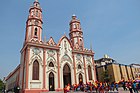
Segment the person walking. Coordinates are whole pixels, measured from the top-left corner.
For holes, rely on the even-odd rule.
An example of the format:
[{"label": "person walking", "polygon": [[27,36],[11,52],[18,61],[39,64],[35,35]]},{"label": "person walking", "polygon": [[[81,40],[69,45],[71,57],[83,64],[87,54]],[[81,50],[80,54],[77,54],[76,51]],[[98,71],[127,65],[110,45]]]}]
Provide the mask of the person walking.
[{"label": "person walking", "polygon": [[114,91],[114,82],[112,82],[111,85],[111,90]]},{"label": "person walking", "polygon": [[116,91],[118,91],[118,87],[119,87],[118,83],[116,81],[115,86]]},{"label": "person walking", "polygon": [[125,92],[126,89],[127,91],[126,85],[126,81],[123,80],[122,85],[122,86]]},{"label": "person walking", "polygon": [[132,86],[132,82],[128,82],[128,86],[130,93],[133,93]]},{"label": "person walking", "polygon": [[135,93],[138,93],[136,82],[134,81],[132,84],[132,88]]},{"label": "person walking", "polygon": [[140,93],[140,82],[139,80],[138,86],[138,90]]}]

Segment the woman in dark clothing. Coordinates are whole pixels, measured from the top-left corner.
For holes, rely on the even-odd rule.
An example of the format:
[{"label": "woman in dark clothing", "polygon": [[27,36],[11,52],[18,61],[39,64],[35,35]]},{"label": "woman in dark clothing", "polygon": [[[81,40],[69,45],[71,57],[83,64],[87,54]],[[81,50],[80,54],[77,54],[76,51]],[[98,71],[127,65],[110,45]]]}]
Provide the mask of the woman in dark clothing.
[{"label": "woman in dark clothing", "polygon": [[128,82],[128,86],[130,93],[133,93],[132,88],[132,83],[130,82]]},{"label": "woman in dark clothing", "polygon": [[123,80],[122,85],[123,89],[126,90],[127,90],[126,86],[126,82],[124,81]]},{"label": "woman in dark clothing", "polygon": [[139,92],[140,90],[140,82],[139,80],[138,87]]}]

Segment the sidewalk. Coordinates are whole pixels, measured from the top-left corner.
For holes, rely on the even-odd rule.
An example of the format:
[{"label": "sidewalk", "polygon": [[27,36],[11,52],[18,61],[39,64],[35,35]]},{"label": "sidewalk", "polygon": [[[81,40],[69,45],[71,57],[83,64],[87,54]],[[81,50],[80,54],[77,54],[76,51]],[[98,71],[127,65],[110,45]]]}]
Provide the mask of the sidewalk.
[{"label": "sidewalk", "polygon": [[[116,91],[104,91],[104,93],[130,93],[129,90],[125,91],[124,92],[123,87],[122,89],[120,86],[119,91],[114,90]],[[100,93],[95,91],[89,92],[91,91],[87,92],[75,91],[77,92],[70,91],[72,92],[66,92],[69,93]]]}]

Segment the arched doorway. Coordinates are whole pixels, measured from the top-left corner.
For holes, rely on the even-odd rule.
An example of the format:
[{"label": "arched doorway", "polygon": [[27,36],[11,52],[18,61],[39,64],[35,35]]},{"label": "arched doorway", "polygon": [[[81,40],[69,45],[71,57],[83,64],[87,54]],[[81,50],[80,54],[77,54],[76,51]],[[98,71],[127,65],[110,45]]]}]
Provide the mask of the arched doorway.
[{"label": "arched doorway", "polygon": [[63,77],[64,87],[69,84],[71,85],[71,72],[70,67],[66,64],[63,69]]},{"label": "arched doorway", "polygon": [[82,84],[83,82],[83,77],[81,73],[79,75],[79,84]]},{"label": "arched doorway", "polygon": [[49,75],[49,91],[54,91],[55,90],[54,87],[54,83],[55,85],[54,80],[54,74],[51,72]]}]

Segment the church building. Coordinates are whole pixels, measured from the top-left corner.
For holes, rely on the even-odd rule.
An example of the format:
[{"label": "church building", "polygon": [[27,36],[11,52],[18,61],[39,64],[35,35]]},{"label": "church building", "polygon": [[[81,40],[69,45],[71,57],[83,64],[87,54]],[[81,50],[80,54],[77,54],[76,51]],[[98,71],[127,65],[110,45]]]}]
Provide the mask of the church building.
[{"label": "church building", "polygon": [[28,18],[26,22],[26,29],[25,40],[23,46],[21,50],[21,56],[20,63],[14,71],[13,71],[7,76],[6,81],[6,90],[9,91],[15,88],[19,88],[20,92],[21,93],[38,93],[50,91],[61,91],[67,85],[77,84],[80,82],[86,83],[87,82],[91,82],[96,79],[96,74],[94,62],[94,52],[90,49],[86,49],[84,46],[83,33],[80,22],[74,14],[69,24],[70,28],[69,33],[69,38],[65,35],[62,36],[58,42],[57,44],[51,36],[49,40],[42,40],[42,26],[43,22],[42,17],[42,10],[40,4],[37,0],[35,0],[33,4],[34,5],[30,7],[29,12]]}]

